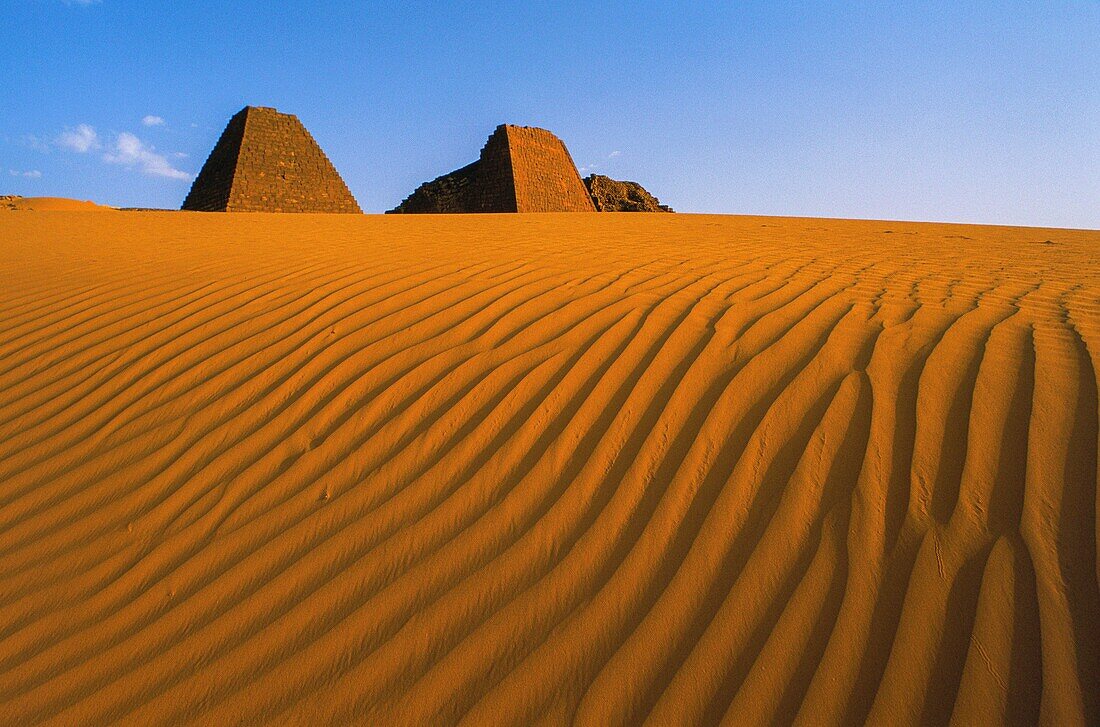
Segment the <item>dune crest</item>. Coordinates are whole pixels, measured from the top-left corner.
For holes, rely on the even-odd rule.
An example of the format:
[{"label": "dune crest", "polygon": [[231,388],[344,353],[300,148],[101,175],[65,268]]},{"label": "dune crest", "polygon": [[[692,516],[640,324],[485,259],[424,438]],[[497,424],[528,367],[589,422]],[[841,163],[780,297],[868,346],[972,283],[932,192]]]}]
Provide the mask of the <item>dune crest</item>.
[{"label": "dune crest", "polygon": [[0,289],[0,711],[11,724],[345,723],[450,724],[739,724],[1096,723],[1100,718],[1100,599],[1097,551],[1097,367],[1100,362],[1100,232],[700,215],[287,216],[133,213],[124,215],[5,215],[0,220],[5,284]]},{"label": "dune crest", "polygon": [[0,199],[0,211],[58,211],[65,212],[88,211],[111,211],[116,209],[89,201],[55,197],[24,197],[16,195],[2,195]]}]

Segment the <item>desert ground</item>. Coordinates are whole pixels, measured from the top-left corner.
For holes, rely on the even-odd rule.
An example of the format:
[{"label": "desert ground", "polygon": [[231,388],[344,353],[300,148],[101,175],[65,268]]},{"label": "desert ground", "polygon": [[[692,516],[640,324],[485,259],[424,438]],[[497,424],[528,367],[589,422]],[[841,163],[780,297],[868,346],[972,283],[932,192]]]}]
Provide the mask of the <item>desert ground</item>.
[{"label": "desert ground", "polygon": [[0,216],[0,723],[20,725],[159,724],[891,724],[1100,724],[1100,608],[1097,499],[1100,232],[911,223],[696,215],[600,214],[365,216],[93,211],[56,203]]},{"label": "desert ground", "polygon": [[91,201],[86,201],[57,197],[27,197],[3,195],[0,198],[0,212],[11,211],[105,211],[113,208],[98,205]]}]

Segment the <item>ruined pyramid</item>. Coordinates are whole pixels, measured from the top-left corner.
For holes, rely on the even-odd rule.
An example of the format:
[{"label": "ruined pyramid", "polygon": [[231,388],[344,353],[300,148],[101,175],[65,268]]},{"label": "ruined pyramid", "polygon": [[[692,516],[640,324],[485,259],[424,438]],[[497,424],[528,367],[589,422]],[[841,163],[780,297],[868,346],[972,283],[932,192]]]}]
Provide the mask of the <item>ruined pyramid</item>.
[{"label": "ruined pyramid", "polygon": [[184,210],[207,211],[307,212],[360,213],[360,208],[335,168],[296,116],[279,112],[273,108],[246,106],[231,119],[193,184],[182,206]]},{"label": "ruined pyramid", "polygon": [[518,212],[594,212],[595,208],[564,143],[547,129],[502,124],[492,133],[481,151],[479,159],[467,166],[422,185],[391,212],[400,213]]}]

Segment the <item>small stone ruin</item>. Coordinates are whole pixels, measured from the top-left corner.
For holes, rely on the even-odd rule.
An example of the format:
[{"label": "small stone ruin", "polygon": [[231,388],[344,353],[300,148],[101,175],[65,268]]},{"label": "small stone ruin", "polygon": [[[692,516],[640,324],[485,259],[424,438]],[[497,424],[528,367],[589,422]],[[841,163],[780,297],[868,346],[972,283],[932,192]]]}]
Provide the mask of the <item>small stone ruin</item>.
[{"label": "small stone ruin", "polygon": [[674,212],[669,206],[660,204],[658,199],[645,190],[640,184],[630,181],[619,181],[603,175],[593,174],[583,180],[597,211],[606,212]]}]

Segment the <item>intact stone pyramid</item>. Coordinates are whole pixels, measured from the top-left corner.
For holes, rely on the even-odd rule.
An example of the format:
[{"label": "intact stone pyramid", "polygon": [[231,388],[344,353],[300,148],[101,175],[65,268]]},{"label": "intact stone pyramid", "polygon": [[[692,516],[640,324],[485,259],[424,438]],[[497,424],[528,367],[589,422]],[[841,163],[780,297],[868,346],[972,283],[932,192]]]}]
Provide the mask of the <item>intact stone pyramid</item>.
[{"label": "intact stone pyramid", "polygon": [[182,206],[184,210],[211,211],[305,212],[361,213],[360,208],[335,168],[296,116],[279,112],[272,108],[247,106],[232,117],[196,179]]},{"label": "intact stone pyramid", "polygon": [[399,213],[517,212],[595,212],[595,206],[564,143],[550,131],[539,128],[508,125],[500,125],[489,137],[478,160],[467,166],[422,185],[392,212]]}]

